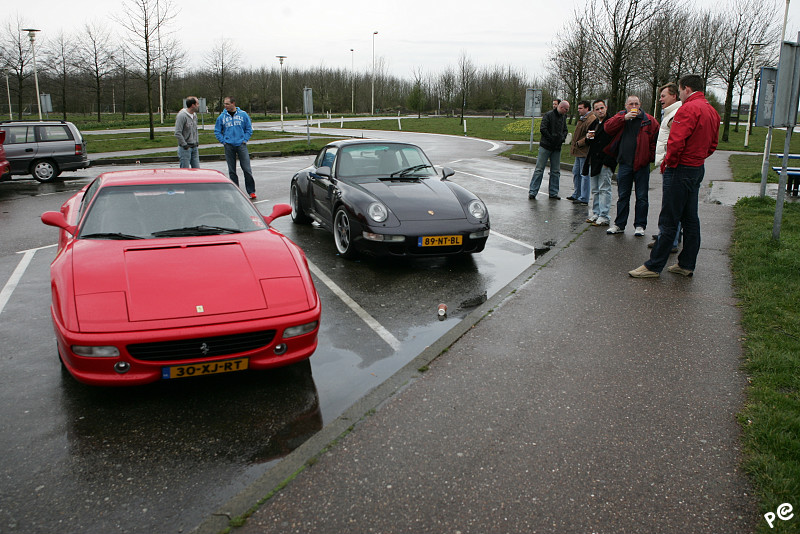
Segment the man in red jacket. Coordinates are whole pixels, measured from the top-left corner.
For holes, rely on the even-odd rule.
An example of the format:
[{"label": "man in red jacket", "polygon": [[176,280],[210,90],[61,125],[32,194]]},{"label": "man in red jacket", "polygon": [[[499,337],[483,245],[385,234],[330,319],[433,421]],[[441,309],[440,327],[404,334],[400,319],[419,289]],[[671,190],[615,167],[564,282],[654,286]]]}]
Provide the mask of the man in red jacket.
[{"label": "man in red jacket", "polygon": [[645,236],[649,206],[648,194],[650,169],[649,164],[655,160],[656,141],[659,130],[659,122],[652,116],[641,110],[640,99],[636,96],[628,96],[624,110],[607,119],[603,130],[614,138],[604,150],[607,154],[614,157],[619,164],[617,173],[618,191],[617,214],[613,225],[607,230],[608,234],[623,234],[629,215],[631,193],[635,184],[636,201],[634,215],[634,236]]},{"label": "man in red jacket", "polygon": [[700,225],[698,213],[699,190],[704,174],[704,162],[717,148],[720,119],[719,114],[709,103],[701,90],[704,86],[703,79],[696,75],[688,75],[679,80],[679,93],[682,105],[675,114],[668,139],[663,178],[665,195],[659,219],[659,227],[663,230],[651,251],[650,259],[641,266],[629,273],[632,277],[643,278],[658,277],[667,262],[679,222],[683,225],[684,244],[677,263],[667,268],[670,272],[688,277],[693,275],[700,244]]}]

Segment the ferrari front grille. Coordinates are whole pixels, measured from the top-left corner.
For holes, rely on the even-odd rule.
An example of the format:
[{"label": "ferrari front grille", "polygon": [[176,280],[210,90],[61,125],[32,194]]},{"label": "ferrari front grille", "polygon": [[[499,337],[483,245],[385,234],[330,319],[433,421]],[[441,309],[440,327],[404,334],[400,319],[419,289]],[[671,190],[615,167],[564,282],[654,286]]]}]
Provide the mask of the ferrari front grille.
[{"label": "ferrari front grille", "polygon": [[268,346],[273,340],[276,334],[275,330],[263,331],[229,335],[147,343],[130,344],[126,347],[130,355],[134,358],[147,361],[186,360],[191,360],[227,356],[262,348]]}]

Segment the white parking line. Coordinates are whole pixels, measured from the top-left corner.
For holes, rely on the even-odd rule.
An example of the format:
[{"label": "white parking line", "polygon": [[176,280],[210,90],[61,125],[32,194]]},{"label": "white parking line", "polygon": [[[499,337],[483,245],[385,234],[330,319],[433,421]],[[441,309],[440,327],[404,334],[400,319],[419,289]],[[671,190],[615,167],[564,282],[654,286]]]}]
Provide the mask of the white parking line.
[{"label": "white parking line", "polygon": [[1,314],[22,277],[33,258],[34,254],[39,250],[55,247],[56,245],[55,244],[24,251],[19,251],[18,254],[23,254],[23,257],[0,292],[0,314]]},{"label": "white parking line", "polygon": [[353,311],[380,337],[395,350],[399,350],[401,345],[399,341],[375,319],[350,297],[337,285],[310,261],[308,261],[309,268],[317,277]]},{"label": "white parking line", "polygon": [[506,240],[512,242],[521,246],[535,251],[535,247],[531,245],[515,239],[490,229],[490,233]]},{"label": "white parking line", "polygon": [[519,186],[519,185],[501,181],[474,174],[467,172],[459,170],[458,172],[462,174],[468,175],[476,178],[501,184],[525,190],[529,188],[526,186]]}]

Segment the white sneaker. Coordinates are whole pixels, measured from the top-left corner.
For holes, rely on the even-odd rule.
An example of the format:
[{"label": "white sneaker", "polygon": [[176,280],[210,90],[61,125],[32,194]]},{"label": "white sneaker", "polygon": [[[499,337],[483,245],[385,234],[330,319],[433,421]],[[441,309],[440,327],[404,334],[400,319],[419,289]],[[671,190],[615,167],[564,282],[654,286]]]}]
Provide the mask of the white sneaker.
[{"label": "white sneaker", "polygon": [[606,217],[598,217],[592,224],[595,226],[607,226],[610,224],[610,220]]},{"label": "white sneaker", "polygon": [[586,220],[587,223],[593,223],[598,219],[598,215],[596,214],[591,214]]},{"label": "white sneaker", "polygon": [[645,234],[645,229],[641,227],[636,227],[635,230],[634,235],[637,236],[644,236]]},{"label": "white sneaker", "polygon": [[616,225],[616,224],[610,226],[607,230],[607,234],[619,234],[624,232],[624,230]]}]

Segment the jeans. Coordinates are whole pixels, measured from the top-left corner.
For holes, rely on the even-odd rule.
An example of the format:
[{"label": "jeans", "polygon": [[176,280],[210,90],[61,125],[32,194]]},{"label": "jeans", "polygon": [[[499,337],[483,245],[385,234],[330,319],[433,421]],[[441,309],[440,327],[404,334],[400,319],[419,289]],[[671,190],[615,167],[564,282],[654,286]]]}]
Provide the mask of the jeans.
[{"label": "jeans", "polygon": [[543,177],[544,169],[548,161],[550,162],[549,179],[549,196],[553,197],[558,196],[560,181],[560,157],[561,151],[560,149],[552,151],[540,146],[538,153],[536,166],[529,186],[529,195],[536,196],[540,188]]},{"label": "jeans", "polygon": [[590,177],[592,200],[592,212],[599,217],[608,218],[612,199],[612,168],[603,165],[599,174]]},{"label": "jeans", "polygon": [[667,168],[664,173],[665,182],[669,179],[669,186],[665,188],[665,193],[659,218],[659,225],[661,232],[651,252],[650,259],[645,262],[645,266],[652,271],[661,272],[666,264],[676,235],[679,222],[683,227],[683,248],[678,257],[679,267],[694,271],[700,246],[700,225],[698,211],[699,191],[704,175],[704,165],[696,167],[680,165],[675,168]]},{"label": "jeans", "polygon": [[178,149],[178,153],[180,164],[180,168],[200,168],[199,157],[199,151],[198,147],[191,147],[184,149],[179,146]]},{"label": "jeans", "polygon": [[574,191],[572,197],[582,202],[588,202],[589,198],[589,177],[582,175],[582,170],[586,157],[576,157],[572,170],[573,176]]},{"label": "jeans", "polygon": [[255,193],[255,185],[250,163],[249,155],[246,143],[236,146],[225,143],[225,155],[230,179],[239,187],[239,181],[236,172],[236,159],[238,158],[244,175],[245,185],[245,189],[248,194]]},{"label": "jeans", "polygon": [[618,188],[617,215],[614,224],[624,230],[629,215],[631,194],[634,186],[636,196],[634,220],[634,227],[646,228],[649,205],[648,197],[649,179],[649,164],[635,172],[632,166],[620,163],[617,176]]}]

